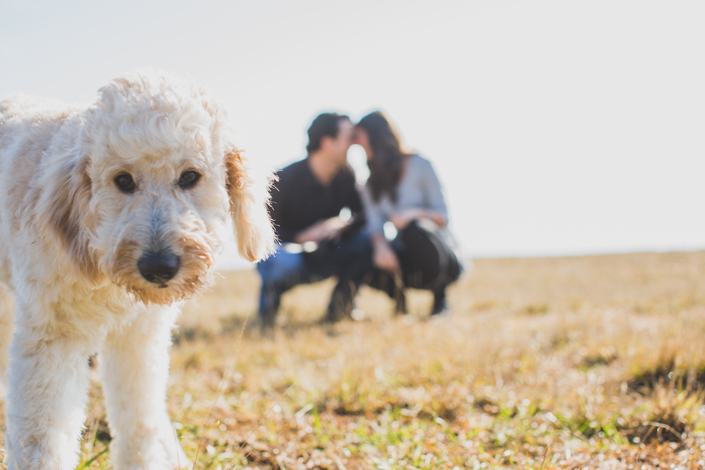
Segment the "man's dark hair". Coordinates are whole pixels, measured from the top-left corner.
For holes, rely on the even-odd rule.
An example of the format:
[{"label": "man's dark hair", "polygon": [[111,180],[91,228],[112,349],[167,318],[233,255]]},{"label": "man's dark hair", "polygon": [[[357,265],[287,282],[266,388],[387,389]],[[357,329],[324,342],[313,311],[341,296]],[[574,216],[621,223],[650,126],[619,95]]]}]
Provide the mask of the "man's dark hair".
[{"label": "man's dark hair", "polygon": [[319,149],[321,145],[321,141],[324,136],[328,136],[336,139],[339,131],[339,122],[342,120],[351,120],[348,116],[335,113],[322,113],[314,119],[308,130],[309,143],[306,148],[309,155]]}]

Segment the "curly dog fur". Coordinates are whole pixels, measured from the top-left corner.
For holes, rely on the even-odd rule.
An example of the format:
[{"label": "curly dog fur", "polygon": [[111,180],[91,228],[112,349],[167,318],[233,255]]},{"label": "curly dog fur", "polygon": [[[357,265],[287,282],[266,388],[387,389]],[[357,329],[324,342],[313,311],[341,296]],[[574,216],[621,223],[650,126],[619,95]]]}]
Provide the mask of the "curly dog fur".
[{"label": "curly dog fur", "polygon": [[6,389],[5,460],[8,469],[71,469],[77,465],[80,434],[84,423],[88,383],[88,356],[97,351],[112,441],[111,459],[115,469],[185,469],[189,464],[176,439],[165,405],[171,331],[182,301],[197,294],[213,282],[213,264],[233,221],[241,256],[252,261],[265,257],[273,248],[274,236],[267,212],[268,182],[256,179],[243,156],[233,144],[225,112],[204,89],[188,81],[155,72],[142,72],[113,80],[99,91],[97,103],[82,107],[21,95],[0,100],[0,265],[0,395]]}]

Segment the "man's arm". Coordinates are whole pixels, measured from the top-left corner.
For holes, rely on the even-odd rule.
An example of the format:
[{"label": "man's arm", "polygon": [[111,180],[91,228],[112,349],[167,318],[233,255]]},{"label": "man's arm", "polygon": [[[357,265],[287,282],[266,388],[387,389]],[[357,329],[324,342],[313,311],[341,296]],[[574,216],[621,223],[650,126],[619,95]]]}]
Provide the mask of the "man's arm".
[{"label": "man's arm", "polygon": [[354,230],[364,225],[365,219],[363,205],[356,187],[356,183],[354,174],[350,168],[344,175],[345,176],[332,183],[341,185],[341,190],[336,197],[338,205],[342,208],[346,207],[350,209],[351,215],[350,219],[344,219],[339,216],[335,216],[318,222],[296,234],[295,239],[296,243],[304,243],[310,241],[318,243],[322,241],[336,239],[348,230]]},{"label": "man's arm", "polygon": [[336,238],[347,225],[347,223],[337,216],[327,219],[321,220],[309,227],[297,233],[294,237],[294,242],[301,244],[308,242],[314,242],[318,243]]}]

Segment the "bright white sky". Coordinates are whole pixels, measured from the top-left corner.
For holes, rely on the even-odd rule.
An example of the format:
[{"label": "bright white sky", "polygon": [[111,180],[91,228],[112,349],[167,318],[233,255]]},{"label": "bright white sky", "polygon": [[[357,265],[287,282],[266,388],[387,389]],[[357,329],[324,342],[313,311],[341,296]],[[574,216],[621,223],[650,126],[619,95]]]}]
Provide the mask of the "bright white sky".
[{"label": "bright white sky", "polygon": [[[454,230],[466,252],[477,256],[530,255],[705,248],[705,219],[699,209],[705,197],[705,3],[701,1],[469,1],[360,0],[353,2],[317,0],[244,1],[124,0],[119,2],[6,0],[0,1],[0,96],[21,91],[71,101],[92,101],[97,89],[112,78],[147,65],[190,76],[210,86],[230,108],[241,146],[252,158],[273,169],[305,156],[306,129],[318,112],[337,109],[358,119],[371,110],[382,109],[396,122],[407,144],[432,161],[445,185]],[[356,166],[364,160],[360,148],[351,148],[350,159]]]}]

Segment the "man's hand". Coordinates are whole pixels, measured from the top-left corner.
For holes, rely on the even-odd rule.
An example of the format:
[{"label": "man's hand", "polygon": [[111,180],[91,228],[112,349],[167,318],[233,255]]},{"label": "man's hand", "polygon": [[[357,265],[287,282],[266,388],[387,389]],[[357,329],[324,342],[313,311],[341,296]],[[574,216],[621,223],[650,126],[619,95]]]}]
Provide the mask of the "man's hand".
[{"label": "man's hand", "polygon": [[347,224],[340,217],[336,216],[331,218],[319,221],[306,229],[298,233],[294,241],[297,243],[302,244],[308,242],[322,243],[321,242],[334,239],[338,237]]}]

